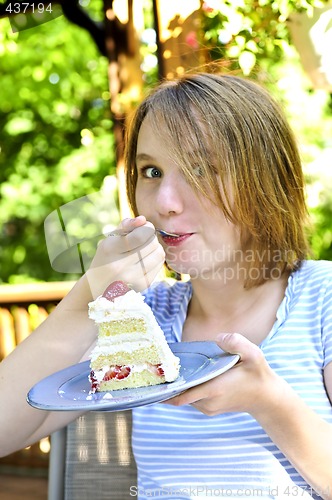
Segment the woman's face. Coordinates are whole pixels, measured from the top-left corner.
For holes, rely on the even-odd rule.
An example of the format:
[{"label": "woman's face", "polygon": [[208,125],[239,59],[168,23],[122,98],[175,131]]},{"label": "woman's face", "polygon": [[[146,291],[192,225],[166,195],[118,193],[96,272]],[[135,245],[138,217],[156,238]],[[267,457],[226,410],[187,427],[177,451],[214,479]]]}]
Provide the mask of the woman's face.
[{"label": "woman's face", "polygon": [[[188,274],[193,278],[207,279],[216,278],[225,279],[225,273],[234,273],[236,263],[241,256],[241,252],[238,232],[233,224],[226,220],[224,214],[207,198],[200,194],[196,193],[186,180],[180,169],[171,158],[167,145],[163,139],[162,126],[157,133],[147,115],[142,124],[138,138],[136,163],[138,174],[138,180],[136,190],[136,201],[139,214],[143,215],[157,228],[178,235],[174,237],[159,237],[165,250],[167,263],[174,270],[183,274]],[[193,168],[200,175],[196,164]]]}]

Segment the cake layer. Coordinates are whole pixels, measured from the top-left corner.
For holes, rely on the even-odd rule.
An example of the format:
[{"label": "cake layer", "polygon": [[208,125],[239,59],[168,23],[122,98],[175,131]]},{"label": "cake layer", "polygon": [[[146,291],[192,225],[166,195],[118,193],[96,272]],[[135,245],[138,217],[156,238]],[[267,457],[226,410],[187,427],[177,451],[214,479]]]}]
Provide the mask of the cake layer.
[{"label": "cake layer", "polygon": [[126,351],[124,345],[121,350],[118,350],[115,357],[114,354],[108,355],[101,354],[96,358],[91,361],[91,369],[102,369],[103,367],[112,365],[116,363],[118,365],[133,365],[137,364],[138,360],[144,360],[145,363],[149,363],[153,365],[161,364],[161,358],[155,346],[150,344],[148,347],[144,346],[130,352]]},{"label": "cake layer", "polygon": [[124,351],[130,356],[141,356],[141,351],[147,349],[148,352],[151,348],[160,358],[167,359],[175,359],[167,344],[156,341],[150,337],[148,333],[142,334],[141,332],[135,335],[137,337],[132,338],[131,334],[122,334],[115,337],[99,338],[97,343],[90,357],[93,363],[99,356],[118,356],[118,353]]},{"label": "cake layer", "polygon": [[[135,371],[135,367],[118,367],[120,370],[120,376],[125,375],[125,378],[112,378],[109,380],[104,380],[98,381],[98,372],[91,372],[90,378],[92,385],[97,382],[99,391],[104,391],[117,390],[129,388],[143,387],[153,385],[161,384],[166,382],[165,376],[162,373],[159,366],[152,366],[146,367],[146,365],[140,369]],[[107,377],[103,370],[102,375]]]},{"label": "cake layer", "polygon": [[136,318],[126,318],[118,320],[113,320],[99,324],[99,337],[106,337],[113,336],[125,333],[135,334],[139,332],[144,332],[147,328],[146,321],[141,317]]}]

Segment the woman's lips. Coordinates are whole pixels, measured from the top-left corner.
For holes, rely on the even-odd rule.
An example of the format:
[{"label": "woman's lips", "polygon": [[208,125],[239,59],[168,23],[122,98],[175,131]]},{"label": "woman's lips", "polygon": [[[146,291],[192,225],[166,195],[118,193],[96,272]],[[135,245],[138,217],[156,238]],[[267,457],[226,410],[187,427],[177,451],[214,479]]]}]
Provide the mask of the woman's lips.
[{"label": "woman's lips", "polygon": [[192,236],[193,233],[187,233],[183,234],[179,234],[178,236],[165,236],[167,235],[162,236],[162,239],[165,244],[169,246],[178,246],[182,244],[185,241]]}]

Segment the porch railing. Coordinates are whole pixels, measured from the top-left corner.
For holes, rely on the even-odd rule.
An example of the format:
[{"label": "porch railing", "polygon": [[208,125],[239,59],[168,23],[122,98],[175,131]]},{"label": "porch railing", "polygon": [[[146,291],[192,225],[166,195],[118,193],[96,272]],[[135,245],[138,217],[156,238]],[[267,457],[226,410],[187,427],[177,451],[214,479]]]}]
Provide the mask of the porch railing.
[{"label": "porch railing", "polygon": [[[10,352],[32,332],[48,315],[56,305],[68,292],[72,287],[75,282],[50,282],[46,283],[39,283],[15,285],[0,285],[0,361],[10,354]],[[14,453],[6,457],[0,458],[0,472],[9,473],[17,472],[22,474],[27,469],[36,469],[47,470],[50,444],[48,438],[46,438],[30,447]]]}]

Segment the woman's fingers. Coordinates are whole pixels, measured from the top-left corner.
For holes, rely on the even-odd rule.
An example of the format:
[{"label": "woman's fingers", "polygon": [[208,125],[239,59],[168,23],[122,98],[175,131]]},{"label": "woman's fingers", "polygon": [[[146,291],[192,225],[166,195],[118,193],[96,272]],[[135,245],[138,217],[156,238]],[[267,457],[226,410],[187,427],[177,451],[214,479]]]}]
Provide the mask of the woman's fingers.
[{"label": "woman's fingers", "polygon": [[[87,273],[89,283],[93,298],[95,298],[103,292],[110,282],[117,280],[122,280],[129,284],[137,291],[141,291],[147,288],[154,280],[163,266],[165,259],[165,253],[157,238],[154,227],[151,223],[147,222],[143,216],[132,219],[127,219],[122,222],[120,227],[103,240],[99,244],[95,256]],[[123,235],[119,234],[123,231]]]},{"label": "woman's fingers", "polygon": [[258,405],[259,399],[264,399],[264,395],[268,393],[274,381],[271,375],[272,371],[268,365],[260,348],[251,342],[243,335],[236,333],[223,333],[216,337],[217,344],[226,352],[240,355],[240,361],[233,367],[221,375],[209,381],[192,388],[166,402],[178,406],[186,404],[190,404],[203,413],[210,415],[214,415],[227,412],[242,411],[250,412],[253,405]]}]

